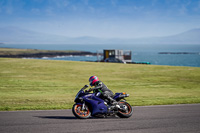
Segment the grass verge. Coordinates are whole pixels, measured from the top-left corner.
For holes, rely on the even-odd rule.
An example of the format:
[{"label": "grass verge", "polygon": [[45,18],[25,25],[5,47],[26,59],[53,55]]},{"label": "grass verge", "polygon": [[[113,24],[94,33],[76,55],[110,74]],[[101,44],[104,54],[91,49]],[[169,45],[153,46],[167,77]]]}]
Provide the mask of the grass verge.
[{"label": "grass verge", "polygon": [[0,58],[0,110],[35,110],[58,109],[68,109],[72,107],[74,98],[79,89],[86,84],[88,84],[88,78],[92,75],[96,75],[102,81],[114,92],[126,92],[130,94],[130,97],[126,99],[132,106],[155,105],[199,103],[200,103],[200,68],[194,67],[161,66],[149,65],[124,64],[106,63],[79,62],[67,61],[36,60],[32,59],[14,59]]}]

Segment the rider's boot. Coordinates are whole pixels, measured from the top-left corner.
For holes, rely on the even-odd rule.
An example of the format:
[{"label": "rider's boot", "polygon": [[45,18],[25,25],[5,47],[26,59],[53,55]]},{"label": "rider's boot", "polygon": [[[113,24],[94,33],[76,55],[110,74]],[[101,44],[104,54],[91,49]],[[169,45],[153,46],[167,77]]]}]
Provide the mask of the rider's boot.
[{"label": "rider's boot", "polygon": [[109,101],[111,105],[111,107],[116,108],[120,108],[120,105],[119,107],[118,102],[109,96],[108,97]]}]

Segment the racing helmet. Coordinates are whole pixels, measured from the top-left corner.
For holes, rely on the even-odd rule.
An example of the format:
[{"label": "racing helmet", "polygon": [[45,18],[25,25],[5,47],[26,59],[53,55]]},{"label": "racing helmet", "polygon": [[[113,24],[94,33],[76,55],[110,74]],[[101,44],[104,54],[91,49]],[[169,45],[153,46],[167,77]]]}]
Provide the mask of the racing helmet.
[{"label": "racing helmet", "polygon": [[94,84],[98,81],[99,81],[98,77],[96,76],[92,76],[89,78],[90,86],[94,86]]}]

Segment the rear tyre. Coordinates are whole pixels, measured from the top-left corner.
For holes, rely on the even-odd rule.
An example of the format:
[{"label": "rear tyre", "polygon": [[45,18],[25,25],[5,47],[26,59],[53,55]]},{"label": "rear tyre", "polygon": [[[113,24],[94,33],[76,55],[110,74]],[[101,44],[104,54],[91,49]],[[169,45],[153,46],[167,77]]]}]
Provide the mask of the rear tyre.
[{"label": "rear tyre", "polygon": [[131,117],[133,112],[132,108],[130,104],[126,102],[119,102],[120,108],[122,109],[119,109],[117,115],[121,118],[127,118]]},{"label": "rear tyre", "polygon": [[85,107],[85,108],[86,109],[82,110],[82,105],[74,104],[72,110],[72,111],[74,115],[75,116],[80,119],[86,119],[90,117],[91,115],[91,113],[88,108],[86,104]]}]

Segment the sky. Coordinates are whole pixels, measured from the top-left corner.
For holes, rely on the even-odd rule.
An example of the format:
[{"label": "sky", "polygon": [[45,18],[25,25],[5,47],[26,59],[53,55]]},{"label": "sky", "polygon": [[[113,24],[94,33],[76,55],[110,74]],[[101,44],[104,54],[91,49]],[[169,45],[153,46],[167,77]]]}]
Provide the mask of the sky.
[{"label": "sky", "polygon": [[200,28],[200,0],[0,0],[0,27],[16,27],[43,33],[59,35],[70,37],[89,36],[103,38],[135,38],[146,37],[163,36],[174,35],[191,29]]}]

